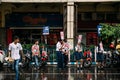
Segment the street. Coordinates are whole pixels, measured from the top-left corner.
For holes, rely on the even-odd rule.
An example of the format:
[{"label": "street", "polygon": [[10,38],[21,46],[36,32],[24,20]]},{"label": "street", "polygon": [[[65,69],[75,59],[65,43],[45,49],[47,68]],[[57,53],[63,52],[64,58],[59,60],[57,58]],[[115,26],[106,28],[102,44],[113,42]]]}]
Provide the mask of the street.
[{"label": "street", "polygon": [[[39,70],[30,69],[26,69],[20,68],[20,80],[119,80],[120,76],[120,68],[110,68],[98,69],[97,67],[93,66],[90,68],[86,68],[82,70],[77,70],[77,68],[76,67],[72,65],[68,66],[69,67],[63,70],[58,70],[56,67],[56,65],[50,65],[48,66],[47,66],[43,68],[42,68]],[[4,67],[4,70],[0,72],[0,80],[13,80],[15,79],[15,75],[14,70],[13,72],[10,68]]]}]

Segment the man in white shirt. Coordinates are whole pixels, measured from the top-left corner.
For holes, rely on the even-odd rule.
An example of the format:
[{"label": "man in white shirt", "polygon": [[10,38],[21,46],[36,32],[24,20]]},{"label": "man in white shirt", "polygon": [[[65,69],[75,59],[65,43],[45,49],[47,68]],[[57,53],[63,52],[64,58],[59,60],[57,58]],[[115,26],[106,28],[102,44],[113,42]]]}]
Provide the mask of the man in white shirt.
[{"label": "man in white shirt", "polygon": [[8,47],[9,53],[9,57],[10,57],[14,60],[12,68],[15,70],[16,74],[16,80],[19,80],[19,65],[20,57],[20,53],[22,53],[22,58],[24,58],[22,50],[22,47],[20,43],[19,42],[19,37],[15,36],[14,39],[14,41],[13,42],[9,44],[9,49]]}]

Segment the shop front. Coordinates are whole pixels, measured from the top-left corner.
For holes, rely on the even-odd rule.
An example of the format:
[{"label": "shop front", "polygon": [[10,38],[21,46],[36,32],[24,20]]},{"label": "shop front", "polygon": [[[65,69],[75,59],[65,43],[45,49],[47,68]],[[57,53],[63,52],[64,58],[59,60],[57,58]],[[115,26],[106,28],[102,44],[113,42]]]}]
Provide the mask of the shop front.
[{"label": "shop front", "polygon": [[41,42],[39,43],[45,43],[44,37],[42,31],[43,33],[43,27],[48,26],[50,27],[50,34],[47,36],[48,40],[47,38],[48,45],[55,45],[57,41],[60,37],[59,36],[60,31],[64,30],[63,29],[63,18],[62,14],[58,13],[17,13],[19,12],[16,13],[8,14],[5,16],[6,20],[6,24],[5,22],[7,29],[7,35],[8,33],[7,37],[8,45],[12,40],[12,36],[15,36],[16,35],[20,37],[21,41],[21,43],[24,43],[29,44],[33,43],[34,40],[37,39]]}]

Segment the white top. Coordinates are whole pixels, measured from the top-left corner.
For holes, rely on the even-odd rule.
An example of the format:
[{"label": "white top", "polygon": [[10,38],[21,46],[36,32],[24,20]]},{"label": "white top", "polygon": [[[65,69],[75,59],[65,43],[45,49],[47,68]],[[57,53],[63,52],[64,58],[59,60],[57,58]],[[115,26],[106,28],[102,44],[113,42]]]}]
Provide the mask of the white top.
[{"label": "white top", "polygon": [[78,45],[75,46],[75,51],[80,51],[81,53],[82,50],[82,46]]},{"label": "white top", "polygon": [[9,49],[11,52],[11,58],[15,60],[20,59],[20,56],[19,51],[22,50],[22,47],[20,43],[14,44],[14,42],[10,44],[9,45]]},{"label": "white top", "polygon": [[2,50],[0,50],[0,61],[3,63],[5,55],[5,52]]},{"label": "white top", "polygon": [[33,55],[38,55],[39,53],[39,45],[35,45],[35,43],[32,47],[32,52],[35,54]]},{"label": "white top", "polygon": [[61,46],[62,46],[60,42],[59,41],[56,45],[56,51],[60,51]]},{"label": "white top", "polygon": [[62,51],[65,52],[69,52],[70,48],[70,45],[68,43],[64,43]]}]

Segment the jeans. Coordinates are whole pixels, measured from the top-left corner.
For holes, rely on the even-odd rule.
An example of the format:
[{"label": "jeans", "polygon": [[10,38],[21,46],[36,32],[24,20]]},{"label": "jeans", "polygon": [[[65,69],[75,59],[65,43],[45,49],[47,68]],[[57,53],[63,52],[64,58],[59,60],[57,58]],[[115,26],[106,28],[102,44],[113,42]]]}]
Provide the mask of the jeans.
[{"label": "jeans", "polygon": [[57,64],[58,68],[64,68],[64,57],[61,51],[56,51],[57,55]]},{"label": "jeans", "polygon": [[39,67],[38,55],[37,57],[35,54],[34,58],[35,62],[35,67]]},{"label": "jeans", "polygon": [[15,75],[15,80],[19,80],[19,63],[20,59],[16,59],[18,60],[14,60],[14,62],[12,66],[12,69],[15,70],[16,76]]}]

